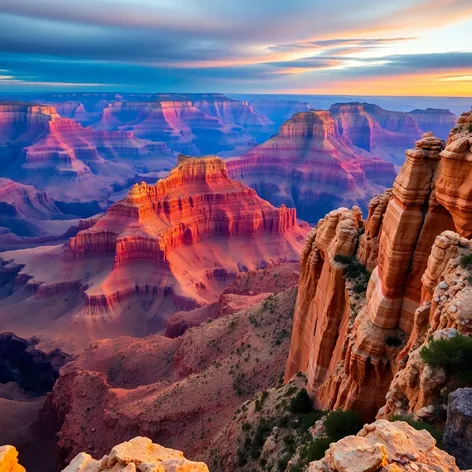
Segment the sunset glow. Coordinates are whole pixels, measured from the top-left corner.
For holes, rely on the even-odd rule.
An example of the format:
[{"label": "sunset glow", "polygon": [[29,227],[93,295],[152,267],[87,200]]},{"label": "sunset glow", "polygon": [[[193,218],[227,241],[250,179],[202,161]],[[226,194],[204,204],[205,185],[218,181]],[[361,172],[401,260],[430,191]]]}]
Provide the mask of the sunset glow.
[{"label": "sunset glow", "polygon": [[210,0],[142,1],[120,0],[87,0],[71,5],[60,0],[18,0],[14,2],[0,2],[0,91],[59,88],[97,88],[101,90],[191,92],[215,90],[231,93],[305,93],[405,95],[472,96],[472,47],[469,40],[472,23],[472,6],[469,0],[399,0],[388,4],[372,1],[334,0],[328,3],[310,0],[259,2],[248,0],[233,2]]}]

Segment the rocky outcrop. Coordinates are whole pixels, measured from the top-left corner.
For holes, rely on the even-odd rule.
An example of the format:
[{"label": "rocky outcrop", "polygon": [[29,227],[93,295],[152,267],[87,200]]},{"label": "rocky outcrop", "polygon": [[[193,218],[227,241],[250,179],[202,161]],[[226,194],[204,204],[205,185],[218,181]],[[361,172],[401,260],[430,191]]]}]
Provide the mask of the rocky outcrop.
[{"label": "rocky outcrop", "polygon": [[[12,332],[29,336],[36,334],[49,347],[63,346],[52,341],[66,342],[76,350],[83,349],[91,340],[129,333],[140,335],[154,333],[165,328],[167,318],[179,311],[186,311],[216,302],[226,286],[230,284],[239,272],[261,268],[279,262],[293,261],[298,259],[309,226],[297,224],[296,211],[283,206],[277,209],[260,198],[254,190],[228,178],[224,161],[217,157],[193,158],[181,156],[179,165],[155,185],[137,184],[131,190],[127,198],[112,205],[106,214],[81,231],[65,245],[2,253],[4,274],[19,272],[10,291],[16,301],[9,297],[0,302],[0,317]],[[26,306],[42,300],[45,314],[34,318]],[[54,297],[60,298],[54,303],[53,314],[47,304]]]},{"label": "rocky outcrop", "polygon": [[0,336],[0,383],[15,382],[23,389],[28,392],[35,395],[43,395],[51,390],[59,375],[59,369],[64,365],[72,360],[72,357],[58,349],[47,353],[34,348],[38,341],[37,339],[26,340],[18,337],[11,333],[2,333]]},{"label": "rocky outcrop", "polygon": [[254,191],[228,178],[224,162],[218,157],[194,158],[181,158],[177,168],[170,172],[168,177],[151,186],[144,183],[135,185],[131,190],[127,199],[112,206],[103,218],[88,230],[82,231],[70,241],[70,247],[75,256],[97,253],[115,252],[115,268],[129,261],[148,260],[167,265],[170,252],[182,245],[190,245],[212,237],[236,237],[241,236],[253,238],[266,234],[283,234],[291,231],[297,226],[295,210],[284,207],[277,209],[258,197]]},{"label": "rocky outcrop", "polygon": [[308,472],[374,472],[378,470],[385,472],[393,472],[417,470],[431,471],[438,470],[452,472],[459,472],[454,458],[436,447],[435,440],[426,430],[419,431],[404,422],[391,422],[384,420],[380,420],[366,426],[355,436],[348,436],[335,443],[331,444],[323,459],[310,463]]},{"label": "rocky outcrop", "polygon": [[243,182],[253,188],[263,197],[277,205],[284,204],[296,207],[300,218],[313,222],[337,205],[349,205],[356,204],[367,209],[369,199],[383,188],[391,185],[395,175],[393,165],[384,161],[378,156],[354,146],[340,134],[338,124],[328,111],[310,111],[296,114],[282,126],[277,135],[244,155],[227,161],[229,175]]},{"label": "rocky outcrop", "polygon": [[472,388],[462,388],[455,391],[449,395],[447,419],[444,436],[444,441],[446,450],[455,457],[458,464],[461,469],[470,469],[472,466],[472,452],[470,446],[472,443]]},{"label": "rocky outcrop", "polygon": [[385,110],[375,104],[354,102],[350,103],[340,103],[332,105],[330,109],[331,114],[338,124],[340,133],[354,145],[365,150],[379,155],[399,168],[404,163],[404,150],[415,140],[419,139],[424,132],[431,132],[442,139],[446,139],[451,128],[455,126],[457,117],[448,110],[429,109],[425,110],[415,110],[409,113],[397,112]]},{"label": "rocky outcrop", "polygon": [[[321,220],[309,239],[302,255],[300,290],[296,306],[291,350],[287,363],[286,380],[299,370],[307,372],[310,390],[320,408],[359,410],[366,418],[372,418],[380,407],[379,416],[388,418],[393,414],[412,414],[430,406],[447,380],[422,363],[418,351],[431,335],[441,336],[441,330],[453,329],[468,335],[470,329],[467,273],[459,268],[460,256],[470,251],[471,224],[470,203],[472,199],[470,148],[472,113],[464,113],[446,143],[426,132],[412,150],[407,151],[407,159],[395,181],[392,190],[372,201],[367,222],[353,218],[354,210],[340,209]],[[343,280],[343,269],[348,280],[350,269],[339,265],[345,255],[355,257],[372,272],[365,297]],[[320,236],[327,235],[328,245]]]},{"label": "rocky outcrop", "polygon": [[5,446],[0,446],[0,471],[5,472],[25,472],[25,468],[18,463],[18,453],[14,446],[7,445]]},{"label": "rocky outcrop", "polygon": [[86,472],[111,471],[116,472],[123,471],[132,472],[137,470],[141,472],[147,472],[153,470],[158,470],[164,472],[172,472],[176,471],[185,472],[208,472],[208,467],[203,462],[193,462],[186,459],[181,451],[166,448],[154,443],[149,439],[145,437],[136,437],[131,440],[113,447],[109,454],[98,460],[93,459],[88,453],[81,453],[75,457],[63,472],[75,472],[88,471]]}]

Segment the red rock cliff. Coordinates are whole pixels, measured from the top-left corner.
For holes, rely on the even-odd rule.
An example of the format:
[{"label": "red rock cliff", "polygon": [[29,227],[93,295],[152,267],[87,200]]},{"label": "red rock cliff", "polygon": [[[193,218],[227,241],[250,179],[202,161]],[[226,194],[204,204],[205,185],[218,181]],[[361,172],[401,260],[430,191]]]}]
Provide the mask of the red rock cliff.
[{"label": "red rock cliff", "polygon": [[[472,113],[465,113],[458,119],[458,126],[451,133],[446,144],[428,132],[415,144],[417,148],[407,151],[407,159],[395,181],[392,190],[372,200],[367,221],[362,222],[358,210],[340,209],[329,214],[312,233],[302,254],[300,286],[296,307],[291,349],[287,363],[286,379],[300,370],[308,373],[309,388],[319,407],[334,409],[338,408],[359,410],[366,418],[372,418],[382,405],[395,373],[404,368],[406,355],[424,341],[425,331],[431,334],[439,329],[452,327],[468,333],[468,324],[441,315],[443,308],[436,308],[437,301],[431,302],[436,285],[448,272],[443,272],[448,260],[458,256],[458,246],[468,248],[470,243],[465,239],[472,236],[472,200],[471,131]],[[431,397],[418,400],[419,386],[410,380],[410,391],[402,385],[396,387],[397,397],[402,395],[403,409],[416,411],[430,401]],[[353,256],[372,272],[365,296],[352,282],[353,261],[339,256]],[[393,412],[390,399],[385,411]],[[439,302],[446,299],[437,295]],[[437,237],[444,231],[446,236]]]}]

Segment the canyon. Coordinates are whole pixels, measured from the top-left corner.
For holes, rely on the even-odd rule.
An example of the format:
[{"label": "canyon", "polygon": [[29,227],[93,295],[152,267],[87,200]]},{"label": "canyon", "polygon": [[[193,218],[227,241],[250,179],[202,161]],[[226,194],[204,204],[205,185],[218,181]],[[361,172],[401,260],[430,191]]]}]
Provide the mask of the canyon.
[{"label": "canyon", "polygon": [[[301,470],[320,471],[358,471],[450,470],[468,467],[467,388],[457,390],[457,381],[443,368],[426,364],[421,352],[435,343],[472,335],[472,298],[470,266],[463,262],[472,255],[472,112],[458,118],[444,110],[415,110],[410,113],[392,113],[364,103],[335,104],[329,111],[310,110],[307,103],[288,101],[273,106],[267,99],[253,105],[227,104],[225,96],[138,95],[140,106],[120,94],[60,95],[48,99],[58,107],[15,104],[6,110],[1,157],[24,183],[0,179],[2,239],[35,246],[0,253],[0,324],[9,334],[0,335],[0,403],[15,412],[18,423],[9,435],[20,450],[20,463],[40,472],[52,470],[54,461],[68,472],[104,470],[209,470],[224,471],[299,470],[306,445],[325,437],[330,411],[358,412],[366,425],[344,438],[326,443],[322,457],[305,462]],[[110,186],[92,181],[83,201],[79,189],[63,182],[51,194],[40,173],[63,160],[76,169],[85,164],[96,177],[103,176]],[[221,150],[244,149],[267,137],[268,128],[287,117],[278,134],[239,157],[175,155],[174,149],[201,154],[208,136],[221,136]],[[411,419],[445,427],[444,446],[455,458],[436,447],[436,438],[411,426]],[[0,447],[0,461],[9,471],[22,472],[13,447]],[[84,138],[106,170],[100,175],[81,150]],[[92,218],[81,218],[80,201],[95,202],[99,211]],[[400,147],[416,139],[415,148],[406,151],[406,159],[397,158]],[[302,414],[293,409],[304,393],[309,404]],[[46,459],[40,468],[32,455],[41,448]],[[3,414],[0,422],[8,429],[14,423]],[[296,217],[312,222],[322,217],[314,229]],[[105,139],[112,150],[104,153],[100,139]],[[176,116],[172,126],[155,124]],[[115,182],[117,165],[124,179]],[[239,120],[241,129],[227,132]],[[29,163],[37,166],[28,178]]]},{"label": "canyon", "polygon": [[69,353],[79,352],[93,340],[128,334],[139,336],[164,330],[168,318],[176,312],[200,307],[214,302],[239,273],[285,261],[294,261],[298,258],[309,228],[307,224],[297,222],[296,211],[283,206],[276,208],[258,196],[255,191],[229,178],[224,161],[217,157],[195,158],[180,156],[178,166],[153,186],[143,182],[132,187],[126,198],[113,204],[104,215],[84,223],[81,230],[65,244],[2,252],[1,274],[4,296],[0,301],[0,318],[3,328],[24,337],[39,336],[42,346],[49,349],[66,346]]},{"label": "canyon", "polygon": [[[217,154],[227,159],[231,176],[244,182],[277,207],[282,203],[297,209],[301,218],[314,223],[329,210],[339,205],[357,204],[366,212],[369,199],[392,182],[395,174],[389,163],[398,170],[403,162],[403,149],[425,131],[431,130],[445,138],[456,116],[446,110],[435,109],[417,110],[408,113],[388,111],[375,105],[357,102],[333,105],[328,112],[315,112],[308,101],[262,99],[251,102],[231,99],[222,94],[160,94],[74,93],[29,94],[0,102],[0,157],[2,164],[0,190],[0,218],[4,220],[0,241],[3,250],[64,241],[77,231],[78,220],[103,212],[114,202],[123,198],[134,183],[143,181],[150,183],[166,175],[176,162],[178,153],[194,155]],[[34,187],[27,192],[47,193],[45,197],[58,208],[52,219],[43,214],[28,218],[16,214],[5,195],[14,183]],[[304,126],[299,116],[311,117],[314,113],[321,119],[320,129],[311,137],[309,120]],[[289,128],[299,128],[297,137]],[[69,225],[60,221],[75,220]]]}]

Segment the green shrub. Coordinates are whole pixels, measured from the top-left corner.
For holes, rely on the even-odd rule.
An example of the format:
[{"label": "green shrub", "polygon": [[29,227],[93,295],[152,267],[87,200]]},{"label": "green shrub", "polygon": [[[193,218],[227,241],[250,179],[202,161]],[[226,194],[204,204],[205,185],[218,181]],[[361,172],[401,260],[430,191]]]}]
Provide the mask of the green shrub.
[{"label": "green shrub", "polygon": [[437,448],[444,449],[443,442],[443,432],[439,429],[423,421],[415,420],[412,416],[408,415],[408,416],[395,415],[391,417],[390,421],[404,421],[417,430],[425,430],[430,433],[432,437],[436,440]]},{"label": "green shrub", "polygon": [[325,423],[325,430],[330,439],[334,442],[339,440],[349,435],[355,435],[363,428],[363,422],[359,413],[352,411],[331,411],[326,418]]},{"label": "green shrub", "polygon": [[466,269],[472,269],[472,253],[468,253],[470,254],[463,255],[460,260],[460,266]]},{"label": "green shrub", "polygon": [[313,410],[312,402],[305,388],[302,388],[291,401],[290,406],[290,411],[294,413],[299,413],[303,414],[312,412]]},{"label": "green shrub", "polygon": [[344,255],[338,254],[334,256],[334,261],[339,263],[346,264],[351,264],[353,261],[353,257],[351,256],[346,256]]},{"label": "green shrub", "polygon": [[467,384],[472,383],[472,337],[465,336],[459,333],[455,337],[448,339],[431,340],[428,345],[424,346],[420,352],[421,358],[429,365],[435,367],[443,367],[448,375],[461,381]]},{"label": "green shrub", "polygon": [[329,437],[319,437],[313,441],[302,448],[300,453],[301,461],[305,465],[307,465],[311,462],[323,458],[327,449],[332,441]]},{"label": "green shrub", "polygon": [[289,457],[284,457],[278,460],[278,471],[280,472],[284,472],[286,469],[289,461]]},{"label": "green shrub", "polygon": [[468,131],[471,132],[472,132],[472,123],[468,125]]},{"label": "green shrub", "polygon": [[314,411],[301,415],[301,421],[300,428],[304,431],[308,430],[311,427],[315,424],[315,422],[322,418],[324,416],[325,412],[321,410],[314,410]]}]

